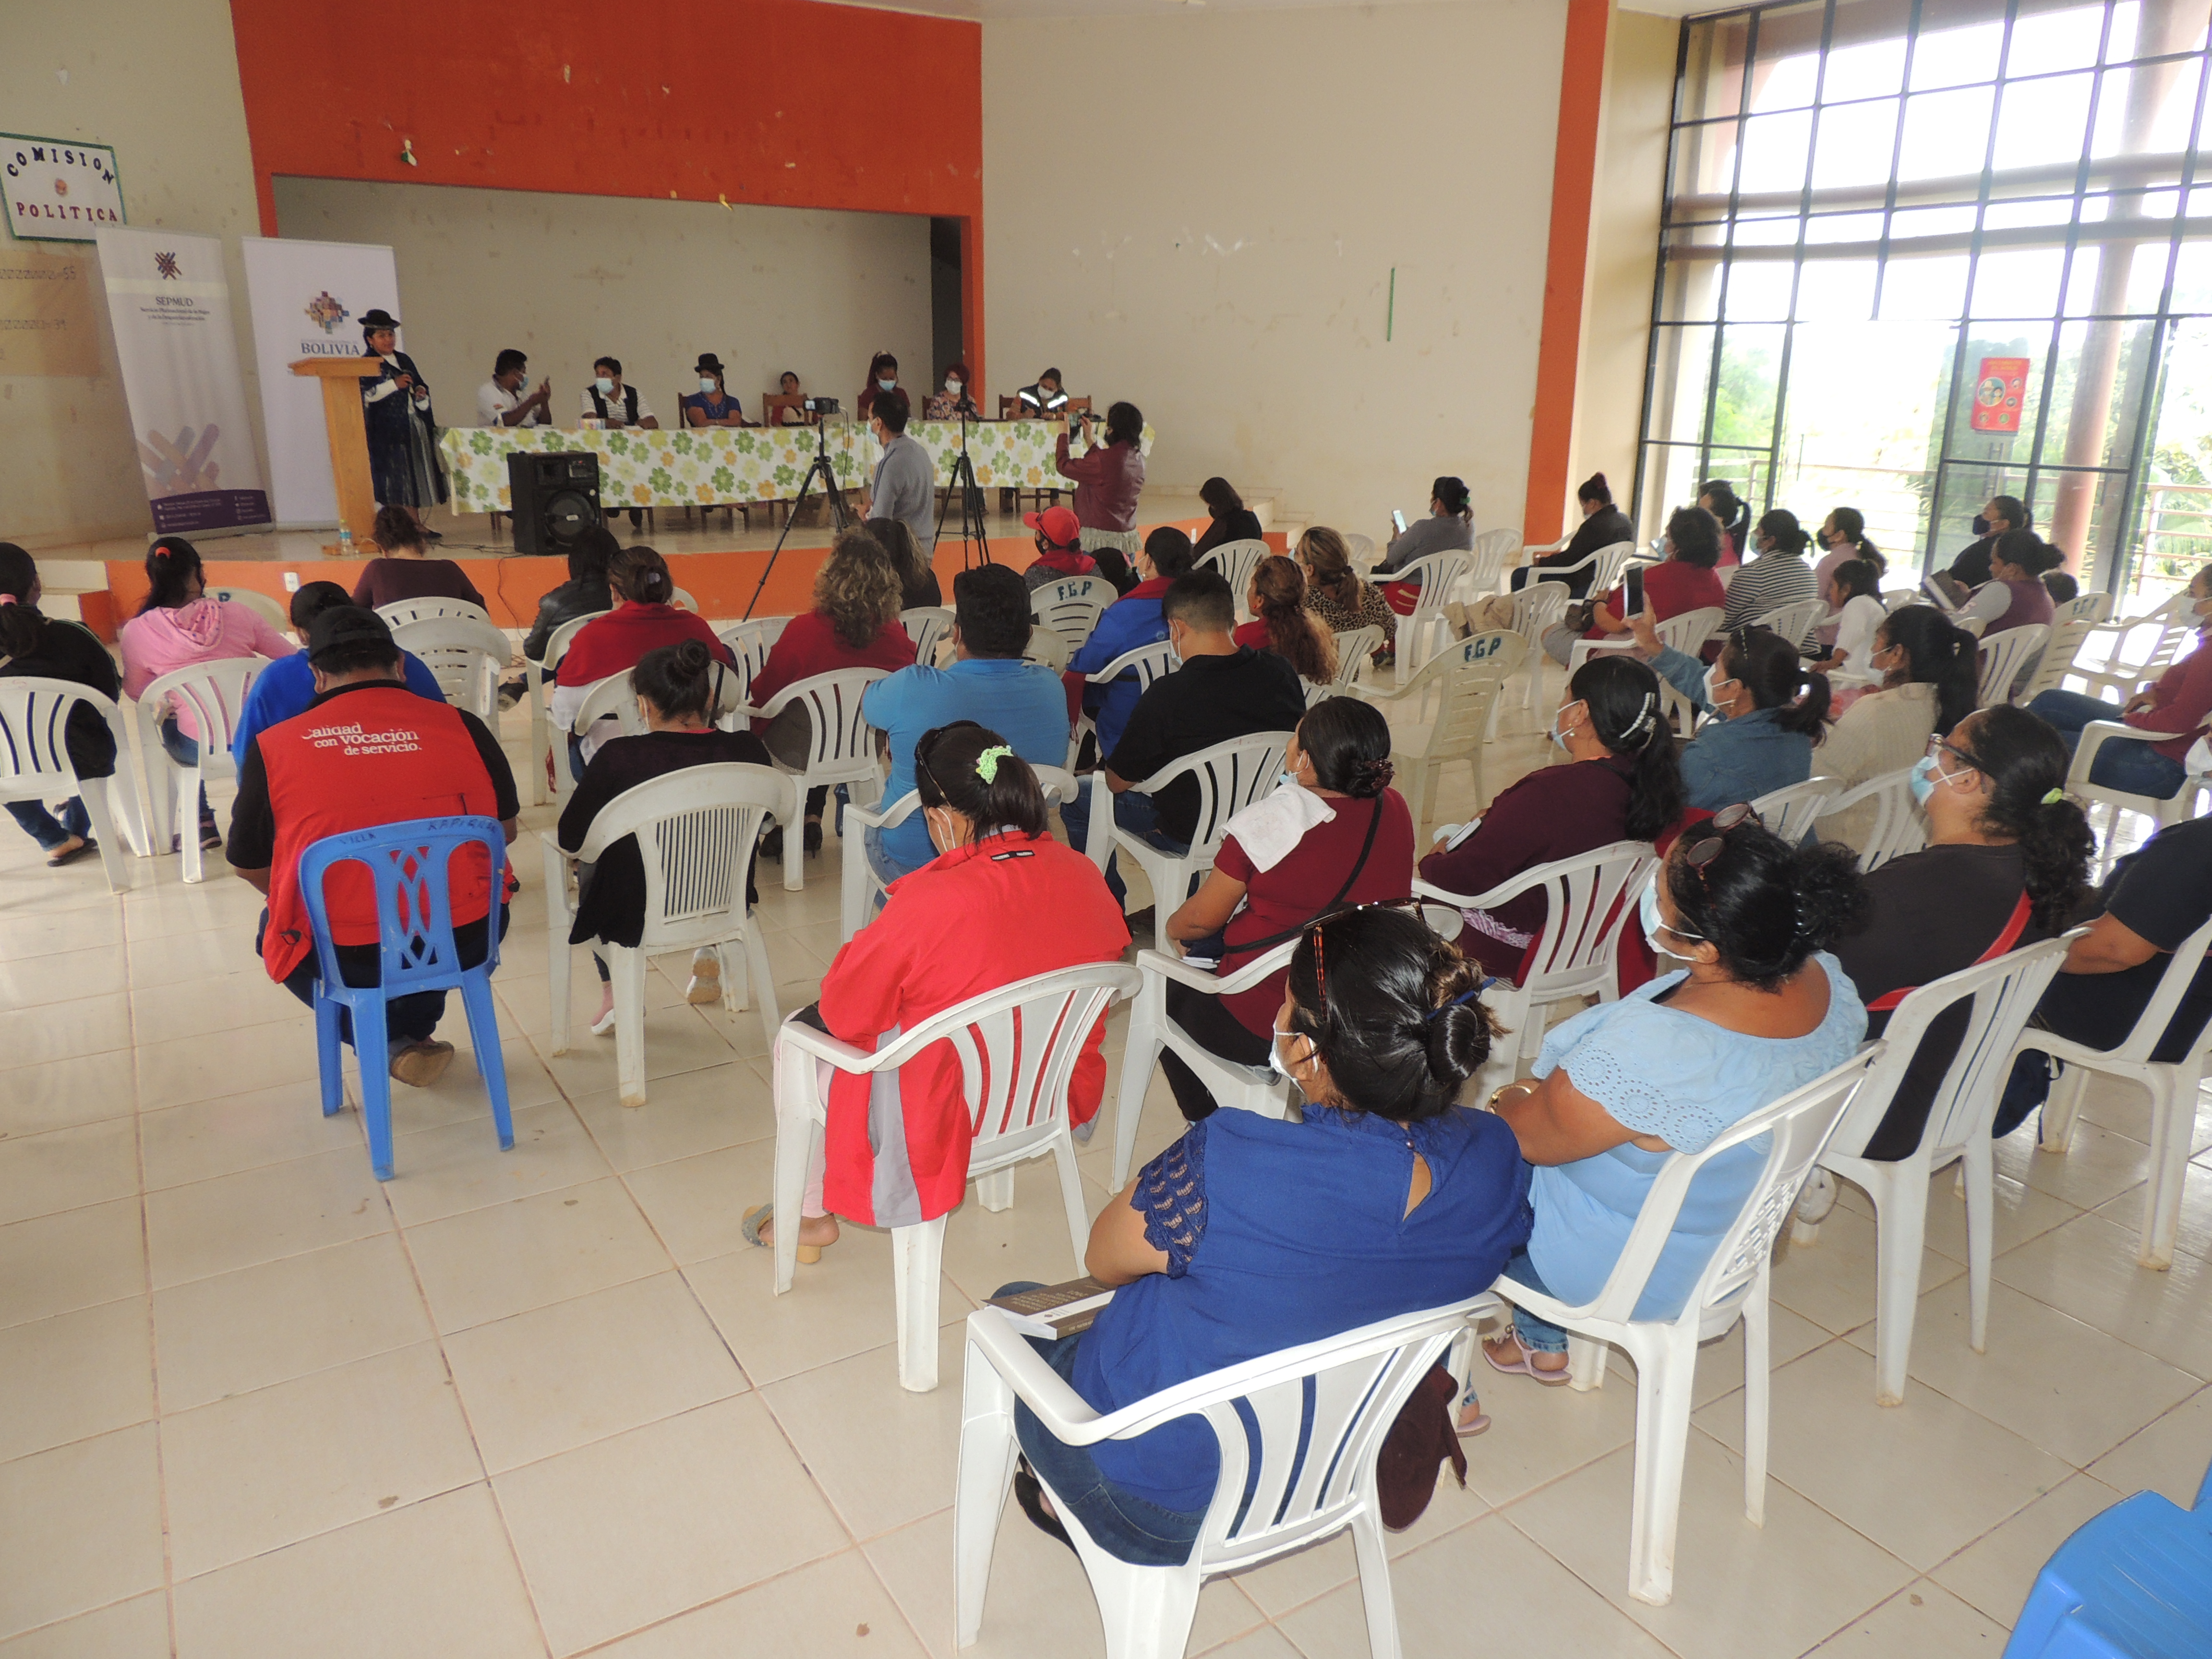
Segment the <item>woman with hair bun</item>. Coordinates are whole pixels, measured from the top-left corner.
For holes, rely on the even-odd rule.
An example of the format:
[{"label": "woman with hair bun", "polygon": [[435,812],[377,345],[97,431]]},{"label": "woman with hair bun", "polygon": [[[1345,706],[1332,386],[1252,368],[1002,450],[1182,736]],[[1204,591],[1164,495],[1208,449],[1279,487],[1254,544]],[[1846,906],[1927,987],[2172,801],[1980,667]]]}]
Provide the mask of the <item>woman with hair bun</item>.
[{"label": "woman with hair bun", "polygon": [[[1035,772],[1000,735],[969,720],[929,729],[914,745],[915,790],[936,857],[885,886],[883,910],[841,948],[823,979],[818,1004],[794,1016],[865,1051],[874,1051],[950,1007],[1024,979],[1081,965],[1119,960],[1130,934],[1097,866],[1048,834],[1045,799]],[[813,1261],[839,1235],[838,1216],[870,1226],[909,1225],[945,1215],[964,1200],[973,1131],[959,1060],[948,1044],[935,1044],[882,1079],[838,1072],[830,1082],[824,1145],[809,1170],[798,1246],[800,1261]],[[1102,1103],[1105,1078],[1103,1018],[1085,1044],[1069,1085],[1068,1119],[1084,1140]],[[748,1243],[770,1245],[772,1205],[748,1210],[741,1224]]]},{"label": "woman with hair bun", "polygon": [[1297,556],[1307,576],[1305,605],[1334,635],[1358,628],[1372,626],[1382,630],[1383,643],[1374,651],[1372,659],[1378,666],[1393,659],[1397,617],[1376,588],[1351,568],[1349,549],[1341,534],[1330,527],[1316,526],[1303,533],[1297,545]]},{"label": "woman with hair bun", "polygon": [[[580,628],[557,667],[550,704],[556,730],[568,732],[591,690],[603,678],[634,668],[648,651],[694,640],[716,659],[734,670],[735,657],[702,619],[673,604],[675,584],[664,559],[654,549],[641,544],[619,548],[610,556],[606,576],[616,608]],[[569,738],[572,762],[579,775],[599,746],[614,734],[617,726],[611,717],[596,723],[591,735]]]},{"label": "woman with hair bun", "polygon": [[[1528,1234],[1528,1172],[1504,1125],[1457,1102],[1462,1088],[1488,1055],[1492,1028],[1478,997],[1481,971],[1404,909],[1381,906],[1329,914],[1303,928],[1271,1025],[1273,1064],[1297,1084],[1306,1103],[1302,1121],[1225,1110],[1192,1125],[1105,1206],[1092,1226],[1085,1267],[1118,1292],[1085,1333],[1035,1346],[1093,1410],[1105,1413],[1210,1371],[1398,1316],[1455,1303],[1482,1291]],[[1134,1565],[1172,1565],[1186,1559],[1220,1477],[1217,1441],[1202,1419],[1182,1418],[1132,1440],[1066,1446],[1018,1405],[1015,1426],[1027,1463],[1015,1476],[1015,1495],[1035,1525],[1066,1538],[1036,1477],[1039,1473],[1102,1549]]]},{"label": "woman with hair bun", "polygon": [[[1165,933],[1180,951],[1197,960],[1217,960],[1224,976],[1291,939],[1312,917],[1352,904],[1395,901],[1411,896],[1414,830],[1404,799],[1391,787],[1391,732],[1380,710],[1353,697],[1334,697],[1306,713],[1284,756],[1285,781],[1273,793],[1230,818],[1212,869],[1198,890],[1169,918]],[[1225,1060],[1263,1066],[1285,976],[1278,973],[1244,992],[1217,996],[1171,981],[1166,991],[1167,1013],[1187,1034]],[[1177,1055],[1163,1051],[1162,1065],[1184,1116],[1194,1121],[1214,1111],[1217,1103],[1194,1072]],[[1201,940],[1211,948],[1186,949]]]},{"label": "woman with hair bun", "polygon": [[[1471,550],[1474,541],[1470,492],[1463,481],[1455,476],[1445,475],[1433,480],[1429,517],[1415,521],[1388,543],[1372,573],[1379,577],[1401,572],[1419,559],[1439,551]],[[1381,592],[1393,610],[1401,616],[1410,616],[1418,604],[1421,584],[1417,579],[1381,583]]]},{"label": "woman with hair bun", "polygon": [[[1727,587],[1723,628],[1741,627],[1778,609],[1820,599],[1818,583],[1804,556],[1811,539],[1791,512],[1776,508],[1759,518],[1753,539],[1759,556],[1741,567]],[[1811,650],[1816,643],[1817,623],[1791,643],[1802,650]]]},{"label": "woman with hair bun", "polygon": [[[584,843],[599,812],[626,790],[689,767],[729,763],[769,766],[769,754],[750,732],[724,732],[714,726],[716,659],[702,643],[689,639],[647,651],[630,672],[640,712],[649,729],[639,736],[614,736],[599,744],[560,816],[556,835],[562,849],[573,855]],[[634,836],[612,842],[596,862],[580,866],[580,902],[569,944],[600,941],[635,947],[641,937],[647,895],[641,854]],[[720,958],[713,949],[696,952],[686,1000],[703,1006],[720,1000]],[[605,960],[594,950],[593,958],[603,988],[601,1005],[590,1026],[595,1036],[612,1033],[614,1022],[611,986]],[[757,897],[748,871],[748,902]]]},{"label": "woman with hair bun", "polygon": [[1272,651],[1286,659],[1307,685],[1325,685],[1332,683],[1339,665],[1332,633],[1316,623],[1306,605],[1306,584],[1303,570],[1295,560],[1273,554],[1255,565],[1247,600],[1255,619],[1235,629],[1232,636],[1237,645]]},{"label": "woman with hair bun", "polygon": [[[0,677],[28,677],[74,682],[114,701],[121,685],[112,660],[95,636],[77,623],[44,617],[38,607],[43,590],[33,556],[17,544],[0,541]],[[39,843],[49,867],[62,867],[97,848],[81,797],[70,796],[57,818],[42,799],[10,800],[4,805],[19,826]],[[64,746],[81,784],[114,776],[118,756],[112,732],[100,714],[88,703],[72,706],[64,732]]]},{"label": "woman with hair bun", "polygon": [[[1626,541],[1632,544],[1638,539],[1632,521],[1616,505],[1605,474],[1598,471],[1577,488],[1577,501],[1583,518],[1565,546],[1560,551],[1537,556],[1528,565],[1510,573],[1510,587],[1514,592],[1522,588],[1545,568],[1577,566],[1596,552]],[[1577,600],[1588,598],[1593,570],[1584,568],[1570,580],[1571,596]]]},{"label": "woman with hair bun", "polygon": [[[1673,1152],[1697,1153],[1739,1121],[1850,1059],[1865,1036],[1867,1012],[1830,946],[1861,914],[1865,900],[1852,853],[1837,845],[1790,846],[1739,803],[1679,837],[1642,897],[1644,931],[1688,966],[1568,1019],[1548,1032],[1531,1077],[1501,1086],[1491,1101],[1535,1170],[1531,1192],[1535,1224],[1526,1251],[1508,1265],[1504,1276],[1574,1305],[1597,1295],[1613,1269],[1659,1170]],[[1768,1150],[1763,1138],[1731,1150],[1708,1164],[1662,1249],[1634,1316],[1658,1322],[1675,1316],[1758,1180]],[[1556,1386],[1566,1382],[1566,1332],[1523,1311],[1483,1351],[1493,1369]],[[1462,1405],[1462,1432],[1485,1425],[1472,1395]]]}]

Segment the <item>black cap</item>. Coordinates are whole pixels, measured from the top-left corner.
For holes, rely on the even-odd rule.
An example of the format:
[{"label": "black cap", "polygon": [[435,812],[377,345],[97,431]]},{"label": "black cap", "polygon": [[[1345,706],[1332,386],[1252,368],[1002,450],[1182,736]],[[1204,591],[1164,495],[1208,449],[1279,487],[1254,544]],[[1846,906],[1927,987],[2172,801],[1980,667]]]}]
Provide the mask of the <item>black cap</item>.
[{"label": "black cap", "polygon": [[705,373],[721,376],[725,372],[724,366],[714,353],[702,353],[695,367],[695,373]]},{"label": "black cap", "polygon": [[326,652],[347,646],[374,645],[396,649],[390,628],[385,619],[371,610],[350,605],[334,606],[317,615],[310,623],[307,648],[310,662]]},{"label": "black cap", "polygon": [[359,320],[365,331],[383,328],[396,329],[401,325],[398,319],[393,317],[380,307],[362,313]]}]

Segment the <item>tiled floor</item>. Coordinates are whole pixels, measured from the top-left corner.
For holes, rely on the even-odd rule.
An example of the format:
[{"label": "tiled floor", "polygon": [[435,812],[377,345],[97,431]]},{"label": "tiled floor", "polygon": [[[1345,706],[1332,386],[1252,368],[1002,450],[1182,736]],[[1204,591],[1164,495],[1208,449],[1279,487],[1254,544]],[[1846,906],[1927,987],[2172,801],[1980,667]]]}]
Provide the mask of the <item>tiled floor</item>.
[{"label": "tiled floor", "polygon": [[[951,1657],[950,1504],[960,1401],[958,1321],[1000,1282],[1072,1271],[1053,1182],[1032,1165],[1009,1212],[960,1212],[945,1249],[943,1387],[918,1397],[895,1386],[889,1239],[856,1228],[780,1299],[737,1217],[767,1195],[773,1142],[766,1053],[756,1018],[684,1006],[678,963],[649,981],[650,1105],[617,1106],[611,1045],[577,1030],[572,1053],[550,1054],[546,933],[532,851],[496,983],[518,1144],[500,1153],[467,1056],[433,1091],[398,1091],[396,1180],[372,1179],[356,1112],[319,1116],[310,1024],[251,955],[257,897],[215,864],[204,886],[182,886],[174,859],[136,866],[134,891],[112,899],[94,862],[50,875],[12,831],[0,846],[0,1659],[229,1659],[787,1654]],[[2165,1275],[2133,1265],[2147,1126],[2129,1100],[2095,1093],[2070,1157],[2003,1146],[1988,1353],[1966,1346],[1962,1206],[1936,1182],[1908,1399],[1888,1411],[1872,1403],[1873,1224],[1857,1194],[1776,1275],[1773,1476],[1763,1530],[1741,1512],[1741,1338],[1714,1344],[1700,1368],[1673,1606],[1644,1607],[1625,1595],[1633,1379],[1623,1368],[1590,1395],[1503,1383],[1485,1394],[1496,1425],[1394,1552],[1397,1611],[1409,1656],[1563,1651],[1590,1656],[1996,1655],[2038,1564],[2081,1519],[2143,1486],[2186,1499],[2212,1447],[2212,1107],[2202,1115],[2180,1254]],[[1192,1648],[1253,1659],[1359,1659],[1368,1650],[1351,1548],[1344,1540],[1207,1589]],[[1101,1629],[1074,1559],[1013,1516],[1002,1530],[981,1653],[1098,1653]],[[808,1001],[836,945],[836,841],[795,896],[771,884],[763,908],[785,1010]],[[1081,1157],[1093,1209],[1107,1198],[1105,1139]],[[1164,1143],[1174,1113],[1156,1081],[1141,1146]],[[1525,733],[1498,744],[1500,779],[1542,750]]]}]

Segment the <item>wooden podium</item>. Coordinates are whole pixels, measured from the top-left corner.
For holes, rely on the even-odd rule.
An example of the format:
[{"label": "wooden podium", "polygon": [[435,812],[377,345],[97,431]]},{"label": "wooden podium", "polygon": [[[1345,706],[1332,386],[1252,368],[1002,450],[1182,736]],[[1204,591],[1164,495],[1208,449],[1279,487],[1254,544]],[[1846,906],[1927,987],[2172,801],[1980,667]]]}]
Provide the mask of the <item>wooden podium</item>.
[{"label": "wooden podium", "polygon": [[381,374],[381,360],[374,357],[317,357],[295,362],[289,366],[293,374],[321,380],[325,417],[340,521],[349,530],[357,546],[370,544],[376,507],[366,442],[365,425],[359,380]]}]

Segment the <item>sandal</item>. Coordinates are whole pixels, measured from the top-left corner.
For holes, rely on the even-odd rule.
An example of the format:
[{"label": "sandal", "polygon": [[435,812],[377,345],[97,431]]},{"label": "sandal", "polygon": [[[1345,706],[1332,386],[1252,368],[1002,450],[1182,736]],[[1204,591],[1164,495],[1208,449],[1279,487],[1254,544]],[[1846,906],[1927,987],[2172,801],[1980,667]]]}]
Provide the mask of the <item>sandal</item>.
[{"label": "sandal", "polygon": [[711,1006],[723,1000],[720,959],[709,954],[695,963],[685,989],[685,1001],[694,1006]]},{"label": "sandal", "polygon": [[[1456,1437],[1462,1439],[1474,1437],[1486,1431],[1492,1425],[1492,1419],[1480,1409],[1478,1392],[1470,1387],[1459,1401],[1453,1414],[1454,1431]],[[1471,1419],[1463,1414],[1471,1405],[1475,1408],[1475,1414]]]},{"label": "sandal", "polygon": [[1072,1539],[1058,1517],[1044,1508],[1042,1486],[1024,1458],[1018,1459],[1012,1489],[1024,1514],[1038,1530],[1075,1550]]},{"label": "sandal", "polygon": [[1526,1375],[1547,1387],[1564,1386],[1571,1381],[1569,1368],[1564,1366],[1555,1370],[1536,1369],[1532,1363],[1535,1352],[1520,1340],[1516,1332],[1510,1328],[1502,1334],[1512,1342],[1520,1357],[1516,1363],[1503,1363],[1493,1355],[1487,1340],[1480,1345],[1486,1360],[1494,1370],[1509,1375]]},{"label": "sandal", "polygon": [[[762,1227],[773,1219],[774,1206],[770,1203],[758,1206],[745,1211],[741,1218],[741,1234],[750,1247],[773,1249],[774,1241],[762,1237]],[[797,1260],[803,1264],[812,1265],[819,1262],[823,1247],[799,1243],[797,1247]]]},{"label": "sandal", "polygon": [[88,853],[96,851],[98,844],[94,839],[88,836],[79,839],[76,846],[62,849],[49,855],[45,861],[49,868],[61,868],[75,861]]}]

